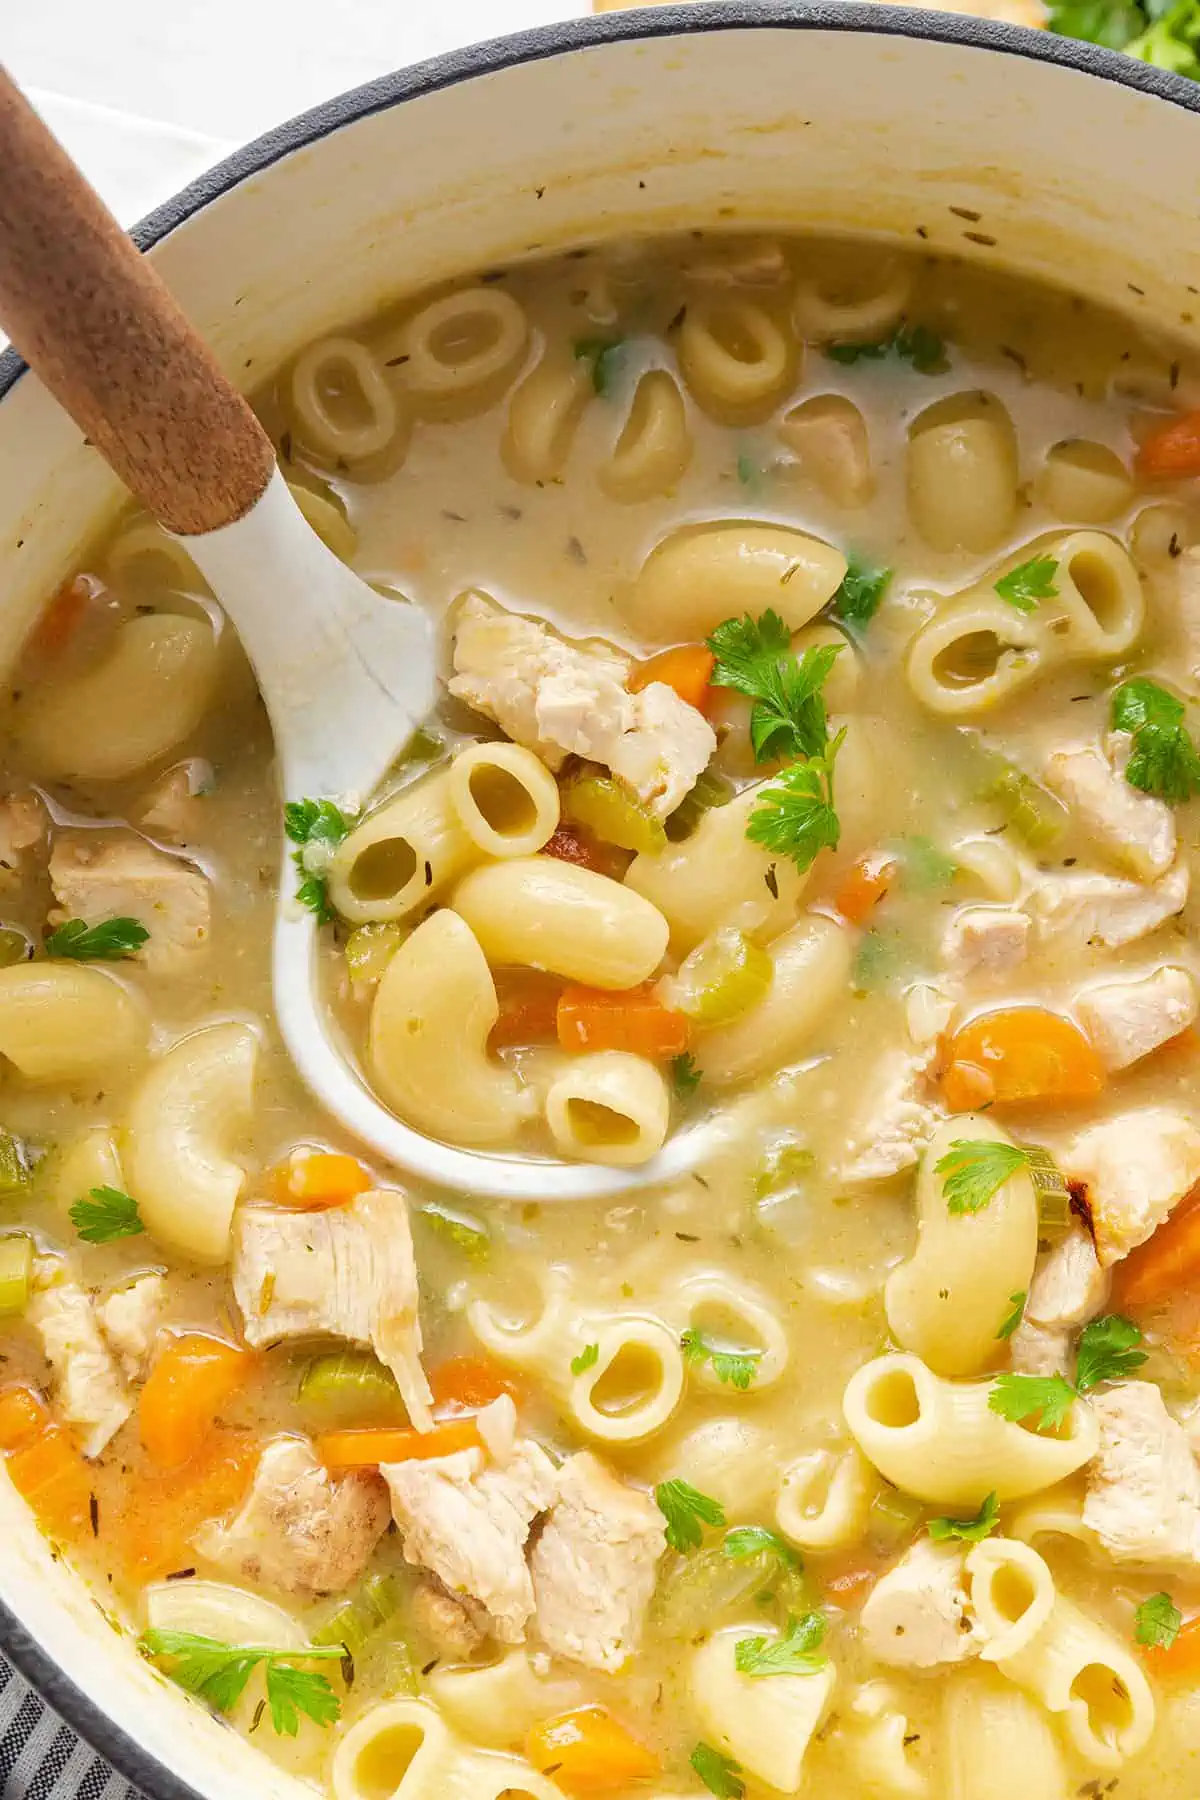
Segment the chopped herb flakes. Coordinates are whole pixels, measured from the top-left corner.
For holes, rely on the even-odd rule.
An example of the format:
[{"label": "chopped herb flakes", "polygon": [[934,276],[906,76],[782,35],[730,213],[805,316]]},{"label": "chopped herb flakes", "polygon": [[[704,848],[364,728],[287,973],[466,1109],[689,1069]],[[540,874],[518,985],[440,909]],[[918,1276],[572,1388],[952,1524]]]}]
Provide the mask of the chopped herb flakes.
[{"label": "chopped herb flakes", "polygon": [[952,1141],[948,1151],[935,1163],[935,1172],[943,1178],[943,1192],[949,1213],[956,1216],[977,1213],[985,1208],[1003,1185],[1027,1163],[1026,1153],[1021,1147],[992,1140],[959,1140]]},{"label": "chopped herb flakes", "polygon": [[1075,1386],[1079,1393],[1086,1393],[1102,1382],[1129,1378],[1147,1359],[1146,1353],[1136,1347],[1141,1344],[1143,1335],[1140,1329],[1133,1321],[1119,1314],[1111,1314],[1095,1320],[1085,1326],[1080,1336],[1077,1355]]},{"label": "chopped herb flakes", "polygon": [[1015,567],[995,582],[995,592],[1015,608],[1024,613],[1034,612],[1039,601],[1057,597],[1058,591],[1053,582],[1059,566],[1054,558],[1042,555],[1033,557]]},{"label": "chopped herb flakes", "polygon": [[839,364],[849,365],[866,360],[882,360],[890,356],[910,363],[916,372],[923,374],[943,373],[949,366],[944,342],[936,333],[922,325],[901,325],[890,337],[873,343],[846,342],[826,344],[825,355]]},{"label": "chopped herb flakes", "polygon": [[59,926],[46,937],[43,947],[46,955],[52,958],[82,960],[120,960],[132,955],[146,943],[150,935],[148,929],[137,920],[129,917],[117,917],[90,926],[82,919],[71,919]]},{"label": "chopped herb flakes", "polygon": [[724,1509],[718,1501],[702,1493],[681,1479],[672,1479],[657,1485],[654,1491],[655,1500],[666,1521],[666,1541],[671,1548],[682,1554],[699,1547],[703,1540],[703,1526],[722,1526],[726,1523]]},{"label": "chopped herb flakes", "polygon": [[892,578],[893,571],[887,568],[873,569],[850,556],[847,571],[831,603],[832,609],[846,624],[861,631],[871,622],[885,595]]},{"label": "chopped herb flakes", "polygon": [[1124,772],[1126,781],[1139,790],[1171,802],[1184,802],[1200,792],[1200,756],[1185,724],[1185,708],[1182,701],[1150,679],[1138,677],[1124,683],[1113,692],[1111,704],[1112,729],[1131,733],[1132,741]]},{"label": "chopped herb flakes", "polygon": [[313,912],[319,924],[330,923],[335,916],[328,898],[326,872],[333,851],[349,832],[352,823],[332,801],[304,799],[286,804],[284,818],[286,836],[299,847],[293,854],[293,861],[300,876],[296,897],[300,904]]},{"label": "chopped herb flakes", "polygon": [[777,854],[790,858],[801,872],[808,869],[823,848],[836,849],[840,839],[840,823],[834,805],[834,762],[846,736],[844,728],[828,745],[824,754],[790,764],[760,790],[759,801],[749,815],[745,836]]},{"label": "chopped herb flakes", "polygon": [[689,1761],[693,1770],[717,1800],[743,1800],[746,1784],[740,1779],[741,1767],[736,1761],[726,1757],[707,1743],[698,1742],[690,1754]]},{"label": "chopped herb flakes", "polygon": [[575,357],[590,364],[594,390],[598,396],[607,398],[612,394],[618,379],[623,358],[624,341],[620,339],[612,340],[590,338],[578,340],[574,346]]},{"label": "chopped herb flakes", "polygon": [[1012,1373],[1004,1373],[995,1378],[988,1400],[989,1410],[1012,1422],[1033,1421],[1035,1430],[1041,1434],[1057,1430],[1063,1424],[1076,1398],[1075,1389],[1062,1375],[1041,1376]]},{"label": "chopped herb flakes", "polygon": [[929,1536],[936,1542],[957,1541],[976,1543],[981,1542],[997,1528],[999,1521],[999,1505],[997,1493],[993,1491],[984,1500],[977,1514],[967,1519],[958,1519],[947,1517],[936,1517],[928,1521]]},{"label": "chopped herb flakes", "polygon": [[576,1376],[583,1374],[598,1363],[599,1357],[599,1343],[588,1343],[576,1356],[571,1359],[570,1366],[571,1373]]},{"label": "chopped herb flakes", "polygon": [[109,1185],[90,1188],[88,1197],[79,1199],[70,1207],[69,1217],[82,1241],[100,1244],[143,1233],[145,1229],[136,1202],[130,1195]]},{"label": "chopped herb flakes", "polygon": [[810,1612],[799,1618],[790,1618],[783,1633],[774,1639],[757,1635],[738,1639],[734,1648],[735,1666],[739,1673],[758,1678],[782,1674],[797,1675],[813,1675],[826,1666],[827,1659],[820,1647],[827,1631],[827,1623],[822,1613]]},{"label": "chopped herb flakes", "polygon": [[1140,1603],[1135,1612],[1134,1636],[1137,1644],[1167,1650],[1173,1645],[1183,1623],[1181,1611],[1177,1608],[1167,1592],[1160,1591]]},{"label": "chopped herb flakes", "polygon": [[715,1347],[697,1331],[689,1329],[683,1332],[680,1342],[686,1364],[696,1366],[707,1362],[717,1380],[723,1384],[727,1383],[741,1391],[747,1390],[755,1378],[761,1352],[732,1352]]},{"label": "chopped herb flakes", "polygon": [[297,1663],[316,1660],[343,1661],[344,1646],[309,1646],[284,1652],[267,1647],[233,1645],[195,1634],[166,1630],[149,1630],[140,1638],[139,1647],[150,1657],[167,1663],[167,1673],[179,1686],[207,1701],[217,1711],[226,1715],[237,1704],[254,1669],[265,1665],[267,1698],[272,1724],[277,1734],[295,1737],[302,1714],[325,1727],[339,1718],[342,1706],[326,1675],[296,1667]]},{"label": "chopped herb flakes", "polygon": [[671,1081],[676,1096],[682,1100],[690,1097],[703,1079],[703,1072],[690,1053],[685,1052],[671,1059],[670,1066]]},{"label": "chopped herb flakes", "polygon": [[1023,1319],[1024,1311],[1028,1296],[1026,1291],[1020,1291],[1009,1296],[1010,1310],[1002,1322],[996,1337],[1004,1341],[1011,1338]]},{"label": "chopped herb flakes", "polygon": [[780,616],[769,609],[756,621],[749,615],[723,622],[707,641],[716,661],[709,683],[739,691],[753,702],[750,724],[751,739],[756,760],[761,763],[786,756],[817,756],[825,749],[828,731],[821,689],[842,647],[835,644],[810,648],[797,658],[792,651],[790,633]]}]

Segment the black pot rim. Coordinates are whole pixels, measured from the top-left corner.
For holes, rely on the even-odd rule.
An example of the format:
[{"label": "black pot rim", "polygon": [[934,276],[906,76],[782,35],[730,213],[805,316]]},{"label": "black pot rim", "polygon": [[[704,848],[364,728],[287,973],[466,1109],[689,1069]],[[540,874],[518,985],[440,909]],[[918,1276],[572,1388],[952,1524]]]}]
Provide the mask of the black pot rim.
[{"label": "black pot rim", "polygon": [[[285,157],[358,120],[477,77],[603,45],[669,36],[746,29],[822,30],[946,43],[1055,65],[1149,95],[1193,113],[1200,113],[1200,84],[1095,45],[993,20],[850,0],[702,0],[693,4],[584,17],[542,26],[444,54],[355,87],[282,124],[234,152],[149,214],[130,233],[141,249],[148,250],[225,193]],[[63,1670],[0,1599],[0,1650],[68,1725],[150,1800],[203,1800],[203,1796],[129,1736]],[[11,347],[0,354],[0,401],[27,370],[23,360]]]}]

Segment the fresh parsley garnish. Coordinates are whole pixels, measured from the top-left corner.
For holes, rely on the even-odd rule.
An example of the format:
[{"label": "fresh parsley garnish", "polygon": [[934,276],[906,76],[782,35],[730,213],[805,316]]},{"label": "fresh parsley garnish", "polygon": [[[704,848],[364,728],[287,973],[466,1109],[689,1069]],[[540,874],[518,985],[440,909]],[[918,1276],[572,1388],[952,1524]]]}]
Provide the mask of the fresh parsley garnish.
[{"label": "fresh parsley garnish", "polygon": [[821,754],[789,764],[759,790],[756,804],[747,819],[746,836],[779,855],[789,857],[801,871],[807,870],[823,848],[836,849],[840,838],[840,824],[834,803],[834,762],[846,736],[844,727]]},{"label": "fresh parsley garnish", "polygon": [[594,390],[600,397],[607,397],[611,395],[619,375],[624,345],[623,340],[587,338],[576,341],[574,348],[575,357],[590,364]]},{"label": "fresh parsley garnish", "polygon": [[577,1376],[584,1373],[599,1361],[599,1344],[594,1342],[585,1345],[581,1351],[571,1359],[570,1366],[571,1373]]},{"label": "fresh parsley garnish", "polygon": [[687,1329],[681,1334],[680,1345],[686,1364],[695,1365],[709,1362],[716,1379],[741,1391],[747,1390],[756,1376],[760,1352],[733,1352],[720,1349],[712,1344],[695,1330]]},{"label": "fresh parsley garnish", "polygon": [[140,1638],[139,1647],[147,1656],[168,1661],[167,1673],[179,1686],[207,1701],[217,1712],[228,1713],[240,1698],[253,1671],[261,1665],[265,1666],[267,1700],[273,1727],[279,1735],[296,1736],[301,1713],[324,1727],[339,1719],[342,1704],[325,1675],[295,1666],[302,1662],[318,1660],[343,1661],[346,1648],[341,1644],[325,1647],[311,1646],[283,1652],[269,1647],[231,1645],[215,1639],[184,1632],[151,1629]]},{"label": "fresh parsley garnish", "polygon": [[849,556],[846,574],[831,601],[832,610],[847,624],[862,630],[870,623],[883,599],[893,574],[890,568],[874,569]]},{"label": "fresh parsley garnish", "polygon": [[654,1491],[655,1500],[666,1521],[666,1541],[671,1548],[682,1554],[699,1547],[703,1538],[703,1526],[722,1526],[726,1523],[724,1509],[720,1502],[702,1493],[682,1479],[671,1479],[657,1485]]},{"label": "fresh parsley garnish", "polygon": [[1039,601],[1057,597],[1058,591],[1054,584],[1058,565],[1054,558],[1044,555],[1036,555],[1012,569],[994,583],[995,592],[1015,608],[1024,613],[1034,612]]},{"label": "fresh parsley garnish", "polygon": [[816,1674],[826,1665],[827,1659],[820,1648],[828,1627],[824,1614],[811,1612],[797,1618],[789,1618],[784,1632],[773,1640],[762,1634],[738,1639],[734,1651],[735,1666],[740,1673],[753,1677],[764,1677],[781,1674],[804,1675]]},{"label": "fresh parsley garnish", "polygon": [[1065,0],[1049,6],[1048,29],[1057,34],[1093,42],[1115,50],[1120,50],[1147,63],[1194,80],[1200,80],[1200,11],[1195,0],[1144,0],[1140,5],[1131,0]]},{"label": "fresh parsley garnish", "polygon": [[685,1052],[671,1059],[670,1067],[672,1086],[677,1097],[681,1099],[690,1098],[702,1080],[702,1071],[690,1053]]},{"label": "fresh parsley garnish", "polygon": [[1136,677],[1122,684],[1112,693],[1111,718],[1113,730],[1129,732],[1132,736],[1129,758],[1124,771],[1126,781],[1137,789],[1171,802],[1187,801],[1200,791],[1200,757],[1185,724],[1185,707],[1178,698],[1148,678]]},{"label": "fresh parsley garnish", "polygon": [[734,1561],[743,1561],[762,1554],[769,1554],[790,1567],[801,1567],[801,1559],[788,1543],[776,1532],[762,1526],[741,1526],[728,1531],[722,1545],[723,1555]]},{"label": "fresh parsley garnish", "polygon": [[742,1766],[701,1740],[696,1744],[689,1757],[690,1765],[709,1791],[720,1800],[743,1800],[746,1785],[740,1778]]},{"label": "fresh parsley garnish", "polygon": [[976,1214],[986,1207],[999,1189],[1027,1162],[1026,1152],[1021,1147],[992,1140],[959,1140],[952,1141],[947,1151],[935,1164],[935,1172],[943,1178],[943,1192],[950,1215]]},{"label": "fresh parsley garnish", "polygon": [[943,373],[949,365],[944,343],[936,333],[922,325],[911,326],[900,325],[890,337],[873,343],[835,342],[824,346],[826,356],[840,364],[849,365],[865,360],[882,360],[891,355],[910,363],[919,374]]},{"label": "fresh parsley garnish", "polygon": [[299,902],[314,913],[319,924],[330,923],[335,915],[329,902],[325,872],[332,852],[350,831],[350,822],[338,806],[330,800],[303,800],[285,805],[284,819],[286,836],[300,847],[293,854],[293,861],[301,878],[295,895]]},{"label": "fresh parsley garnish", "polygon": [[1012,1336],[1022,1321],[1028,1292],[1022,1291],[1010,1295],[1009,1300],[1011,1311],[1007,1314],[996,1335],[998,1339],[1007,1340]]},{"label": "fresh parsley garnish", "polygon": [[135,1200],[125,1192],[109,1186],[90,1188],[88,1197],[77,1200],[69,1209],[69,1217],[82,1241],[100,1244],[143,1233],[145,1228]]},{"label": "fresh parsley garnish", "polygon": [[1135,1612],[1135,1640],[1141,1645],[1170,1650],[1182,1625],[1182,1614],[1166,1591],[1160,1591],[1140,1603]]},{"label": "fresh parsley garnish", "polygon": [[1078,1345],[1075,1381],[1076,1390],[1080,1393],[1087,1392],[1102,1382],[1121,1379],[1132,1375],[1147,1359],[1146,1352],[1135,1347],[1142,1343],[1143,1333],[1134,1322],[1120,1314],[1111,1314],[1092,1321],[1083,1328]]},{"label": "fresh parsley garnish", "polygon": [[749,730],[756,760],[761,762],[787,756],[818,756],[825,750],[828,733],[826,715],[821,689],[842,647],[838,645],[814,646],[798,657],[792,653],[789,630],[780,616],[770,608],[756,620],[749,615],[724,621],[706,641],[716,660],[709,684],[739,691],[753,702]]},{"label": "fresh parsley garnish", "polygon": [[1003,1373],[996,1377],[988,1397],[988,1409],[1011,1422],[1035,1421],[1034,1428],[1038,1433],[1052,1432],[1063,1424],[1077,1396],[1074,1387],[1061,1375],[1041,1376],[1017,1373]]},{"label": "fresh parsley garnish", "polygon": [[116,917],[90,926],[82,919],[71,919],[59,926],[46,937],[43,947],[47,957],[80,960],[118,960],[130,956],[143,946],[150,936],[148,929],[136,919],[129,917]]},{"label": "fresh parsley garnish", "polygon": [[935,1517],[928,1521],[929,1536],[936,1542],[959,1541],[978,1543],[987,1538],[999,1523],[999,1509],[998,1494],[994,1491],[987,1495],[975,1516],[967,1519],[958,1519],[947,1517]]}]

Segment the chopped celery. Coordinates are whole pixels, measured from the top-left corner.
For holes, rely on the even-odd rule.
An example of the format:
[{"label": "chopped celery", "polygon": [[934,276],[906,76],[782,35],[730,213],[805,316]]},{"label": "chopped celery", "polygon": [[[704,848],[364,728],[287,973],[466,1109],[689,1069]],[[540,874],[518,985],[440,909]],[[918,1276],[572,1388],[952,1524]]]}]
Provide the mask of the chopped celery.
[{"label": "chopped celery", "polygon": [[410,766],[433,762],[445,752],[445,744],[442,738],[425,726],[421,726],[412,735],[404,747],[398,759],[399,766]]},{"label": "chopped celery", "polygon": [[13,928],[0,928],[0,967],[8,967],[28,959],[31,954],[31,945],[25,934]]},{"label": "chopped celery", "polygon": [[360,990],[376,983],[381,979],[392,957],[409,934],[409,928],[397,921],[371,923],[358,927],[350,933],[345,946],[345,954],[350,982],[353,989]]},{"label": "chopped celery", "polygon": [[761,1200],[798,1185],[813,1171],[816,1159],[811,1149],[800,1141],[785,1140],[774,1145],[766,1154],[755,1177],[754,1190],[756,1200]]},{"label": "chopped celery", "polygon": [[390,1574],[375,1574],[365,1578],[351,1596],[338,1603],[319,1626],[310,1632],[310,1642],[322,1646],[343,1644],[352,1656],[358,1657],[374,1634],[395,1617],[402,1605],[403,1591],[397,1576]]},{"label": "chopped celery", "polygon": [[772,980],[773,966],[768,953],[736,926],[722,927],[701,943],[686,958],[669,982],[671,1007],[705,1026],[725,1023],[747,1011],[765,996]]},{"label": "chopped celery", "polygon": [[671,842],[681,841],[692,834],[706,811],[728,804],[735,792],[732,782],[716,771],[709,769],[702,772],[694,785],[665,823],[665,834]]},{"label": "chopped celery", "polygon": [[1065,1235],[1072,1221],[1070,1189],[1066,1180],[1049,1151],[1040,1146],[1026,1146],[1027,1166],[1037,1197],[1039,1237],[1055,1240]]},{"label": "chopped celery", "polygon": [[346,1418],[381,1415],[386,1419],[394,1418],[401,1409],[399,1391],[393,1375],[369,1352],[344,1351],[327,1353],[313,1358],[303,1370],[297,1396],[301,1403],[320,1408],[324,1414]]},{"label": "chopped celery", "polygon": [[869,1510],[867,1523],[868,1535],[878,1543],[894,1546],[917,1530],[923,1515],[922,1502],[885,1483],[873,1501]]},{"label": "chopped celery", "polygon": [[988,759],[992,774],[979,791],[978,798],[996,803],[1015,832],[1033,849],[1043,849],[1054,843],[1063,833],[1068,819],[1067,811],[1055,797],[1021,769],[1003,758],[993,755]]},{"label": "chopped celery", "polygon": [[817,1602],[814,1590],[799,1561],[787,1562],[769,1550],[736,1560],[725,1553],[723,1545],[714,1545],[670,1566],[656,1595],[653,1614],[656,1628],[673,1639],[687,1639],[699,1631],[707,1631],[724,1615],[756,1603],[776,1610],[781,1624],[790,1616],[800,1616]]},{"label": "chopped celery", "polygon": [[490,1253],[491,1244],[487,1228],[479,1221],[469,1215],[456,1213],[435,1201],[418,1208],[418,1215],[439,1236],[464,1253],[471,1261],[480,1262],[486,1261]]},{"label": "chopped celery", "polygon": [[567,783],[562,790],[562,817],[566,822],[583,827],[601,841],[630,851],[656,854],[665,848],[666,834],[662,823],[631,793],[611,777],[584,775]]},{"label": "chopped celery", "polygon": [[33,1240],[27,1233],[0,1236],[0,1316],[8,1317],[22,1313],[28,1301],[34,1250]]},{"label": "chopped celery", "polygon": [[407,1641],[399,1636],[388,1638],[372,1656],[371,1674],[373,1686],[389,1698],[402,1695],[415,1696],[419,1690],[418,1672]]},{"label": "chopped celery", "polygon": [[0,1128],[0,1196],[16,1193],[28,1187],[31,1177],[28,1160],[23,1143],[9,1132]]}]

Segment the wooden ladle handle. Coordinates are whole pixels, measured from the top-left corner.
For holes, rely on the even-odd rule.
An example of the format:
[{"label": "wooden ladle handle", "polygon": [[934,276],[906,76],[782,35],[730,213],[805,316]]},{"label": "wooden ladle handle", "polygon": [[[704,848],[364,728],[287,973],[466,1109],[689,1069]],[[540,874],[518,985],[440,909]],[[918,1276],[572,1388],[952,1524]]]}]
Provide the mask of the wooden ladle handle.
[{"label": "wooden ladle handle", "polygon": [[131,490],[169,530],[188,535],[210,531],[244,516],[262,494],[276,466],[272,443],[163,284],[5,72],[0,68],[0,325],[56,398]]}]

